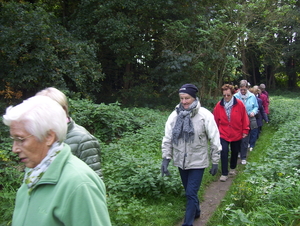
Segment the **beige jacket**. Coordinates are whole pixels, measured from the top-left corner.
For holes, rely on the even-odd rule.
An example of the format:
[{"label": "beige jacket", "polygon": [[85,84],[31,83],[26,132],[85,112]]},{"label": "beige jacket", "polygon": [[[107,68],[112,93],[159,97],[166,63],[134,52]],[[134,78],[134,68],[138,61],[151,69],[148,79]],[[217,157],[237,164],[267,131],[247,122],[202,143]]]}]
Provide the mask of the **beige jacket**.
[{"label": "beige jacket", "polygon": [[186,143],[183,139],[179,139],[178,145],[172,144],[172,130],[175,125],[177,117],[177,113],[175,109],[169,117],[166,123],[165,128],[165,135],[162,142],[162,158],[173,159],[174,166],[178,167],[185,170],[188,169],[194,169],[207,168],[209,165],[209,158],[213,164],[218,164],[220,157],[220,152],[222,149],[220,142],[220,137],[218,128],[215,122],[213,114],[201,106],[199,101],[197,106],[191,113],[191,118],[194,128],[195,135],[194,137],[194,141],[190,143]]}]

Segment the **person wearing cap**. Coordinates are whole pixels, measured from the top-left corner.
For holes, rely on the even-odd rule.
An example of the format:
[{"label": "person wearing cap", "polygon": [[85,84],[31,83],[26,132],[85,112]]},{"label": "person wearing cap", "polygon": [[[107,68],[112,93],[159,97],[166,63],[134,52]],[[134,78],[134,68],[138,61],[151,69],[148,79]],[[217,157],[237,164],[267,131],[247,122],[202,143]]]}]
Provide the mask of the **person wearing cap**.
[{"label": "person wearing cap", "polygon": [[[182,183],[185,190],[186,200],[187,198],[185,216],[183,226],[193,225],[194,219],[200,217],[201,211],[197,194],[200,187],[205,168],[209,167],[210,161],[212,162],[212,166],[210,170],[210,174],[215,175],[218,170],[218,164],[222,147],[220,143],[220,138],[219,131],[212,113],[208,110],[202,107],[199,100],[196,95],[198,88],[192,84],[184,84],[179,90],[179,96],[180,102],[169,116],[165,126],[165,134],[162,141],[162,157],[163,159],[161,169],[162,176],[166,175],[170,175],[168,168],[169,163],[172,159],[174,166],[178,167]],[[209,152],[209,146],[211,150]]]},{"label": "person wearing cap", "polygon": [[[249,118],[250,126],[250,134],[252,129],[258,128],[257,123],[255,116],[258,112],[258,103],[256,98],[255,95],[248,90],[248,82],[245,80],[241,80],[240,83],[240,88],[239,90],[234,96],[239,99],[244,103]],[[249,142],[249,136],[247,136],[242,139],[241,148],[241,163],[245,165],[247,162],[246,160]]]},{"label": "person wearing cap", "polygon": [[[234,95],[235,91],[233,85],[226,84],[221,87],[223,97],[216,105],[213,111],[214,117],[220,132],[220,138],[222,147],[221,158],[221,164],[222,174],[220,178],[220,181],[224,182],[228,179],[228,175],[235,175],[236,173],[235,169],[236,169],[239,151],[240,151],[242,139],[248,135],[250,129],[249,126],[249,121],[245,106],[244,105],[241,100],[237,99]],[[231,151],[230,158],[230,172],[228,169],[229,146]]]},{"label": "person wearing cap", "polygon": [[260,84],[259,88],[261,91],[259,95],[259,97],[262,101],[262,104],[267,115],[269,114],[269,95],[267,91],[264,89],[266,88],[265,84]]}]

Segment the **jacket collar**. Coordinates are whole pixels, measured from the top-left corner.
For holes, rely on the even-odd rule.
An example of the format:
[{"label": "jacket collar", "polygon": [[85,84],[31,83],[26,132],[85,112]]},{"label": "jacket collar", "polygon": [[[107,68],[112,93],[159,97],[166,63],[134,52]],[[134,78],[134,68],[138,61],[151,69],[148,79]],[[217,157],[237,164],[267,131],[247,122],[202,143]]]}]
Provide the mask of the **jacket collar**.
[{"label": "jacket collar", "polygon": [[[234,98],[233,103],[233,105],[237,104],[237,99],[234,95],[232,98]],[[222,98],[220,102],[221,107],[222,106],[225,106],[224,102],[224,98]]]},{"label": "jacket collar", "polygon": [[67,132],[71,131],[74,127],[74,123],[75,124],[71,117],[69,119],[70,121],[68,123]]},{"label": "jacket collar", "polygon": [[66,162],[71,154],[71,151],[70,146],[64,143],[64,145],[62,149],[55,159],[51,164],[44,174],[39,182],[38,182],[36,187],[37,187],[41,184],[57,184],[61,175],[61,173]]}]

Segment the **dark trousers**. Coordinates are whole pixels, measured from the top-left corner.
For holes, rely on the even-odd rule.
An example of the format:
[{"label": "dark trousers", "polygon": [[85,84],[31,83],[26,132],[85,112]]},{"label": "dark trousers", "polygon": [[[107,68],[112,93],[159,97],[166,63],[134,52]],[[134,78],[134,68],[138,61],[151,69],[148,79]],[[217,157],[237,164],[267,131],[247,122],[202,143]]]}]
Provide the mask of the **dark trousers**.
[{"label": "dark trousers", "polygon": [[257,138],[258,140],[259,128],[254,128],[256,129],[251,129],[250,134],[249,143],[251,148],[252,146],[252,149],[255,145]]},{"label": "dark trousers", "polygon": [[200,215],[201,212],[200,207],[198,196],[198,192],[201,184],[204,172],[204,169],[195,169],[183,170],[179,168],[179,172],[181,177],[182,183],[184,187],[187,201],[186,204],[186,209],[184,222],[181,226],[192,226],[194,221],[195,217]]},{"label": "dark trousers", "polygon": [[220,140],[221,142],[222,148],[221,155],[221,159],[222,175],[227,176],[229,172],[228,167],[229,146],[230,145],[231,154],[230,157],[230,169],[235,169],[237,165],[238,154],[240,150],[241,146],[241,140],[236,141],[232,142],[229,142],[221,138]]},{"label": "dark trousers", "polygon": [[250,132],[249,133],[246,137],[242,139],[240,148],[241,156],[241,160],[246,160],[247,156],[248,146],[249,142]]}]

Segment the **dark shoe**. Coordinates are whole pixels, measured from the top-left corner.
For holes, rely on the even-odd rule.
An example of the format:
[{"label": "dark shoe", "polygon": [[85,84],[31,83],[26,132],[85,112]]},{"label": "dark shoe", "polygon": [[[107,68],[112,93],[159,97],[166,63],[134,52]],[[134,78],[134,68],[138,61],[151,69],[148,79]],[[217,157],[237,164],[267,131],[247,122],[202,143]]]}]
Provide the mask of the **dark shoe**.
[{"label": "dark shoe", "polygon": [[202,212],[198,213],[195,215],[195,219],[199,218],[201,213]]}]

